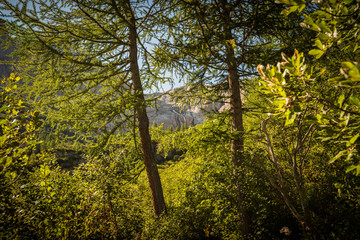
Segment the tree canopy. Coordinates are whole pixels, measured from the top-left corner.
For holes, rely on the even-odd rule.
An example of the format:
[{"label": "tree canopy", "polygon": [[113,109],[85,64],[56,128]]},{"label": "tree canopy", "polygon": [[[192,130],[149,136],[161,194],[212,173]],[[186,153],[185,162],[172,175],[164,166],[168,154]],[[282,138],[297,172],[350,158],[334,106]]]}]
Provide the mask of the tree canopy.
[{"label": "tree canopy", "polygon": [[[15,72],[0,83],[0,210],[0,236],[9,239],[312,239],[360,239],[359,148],[360,144],[359,45],[359,0],[298,1],[236,0],[98,0],[16,1],[0,0],[1,16],[7,19],[2,26],[2,45],[10,48]],[[223,102],[224,108],[211,110],[201,125],[169,128],[158,122],[149,127],[148,108],[157,111],[156,97],[172,93],[172,101],[185,109],[190,105],[200,109],[208,103]],[[186,85],[182,88],[148,97],[145,93],[177,80]],[[67,169],[61,164],[65,157],[75,165]]]}]

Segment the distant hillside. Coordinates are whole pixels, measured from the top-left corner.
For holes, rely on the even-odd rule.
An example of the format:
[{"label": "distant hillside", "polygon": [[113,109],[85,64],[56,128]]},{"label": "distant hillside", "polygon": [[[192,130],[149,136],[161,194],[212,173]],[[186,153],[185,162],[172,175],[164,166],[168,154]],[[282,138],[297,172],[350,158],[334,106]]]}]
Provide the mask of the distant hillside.
[{"label": "distant hillside", "polygon": [[6,50],[5,51],[4,46],[2,43],[6,37],[4,27],[4,20],[0,19],[0,76],[1,80],[2,78],[10,76],[12,69],[10,65],[2,63],[2,61],[8,61],[12,60],[12,58],[8,56],[13,50],[13,48],[10,48]]},{"label": "distant hillside", "polygon": [[165,94],[161,95],[162,93],[154,94],[160,96],[156,101],[156,107],[152,108],[148,107],[147,112],[151,127],[154,121],[158,125],[163,124],[164,128],[167,128],[171,127],[176,128],[185,125],[189,127],[194,126],[198,124],[202,124],[205,119],[206,112],[217,111],[222,111],[227,108],[227,104],[218,102],[210,103],[205,104],[203,103],[182,108],[172,100],[171,95],[174,91],[182,91],[183,87],[178,88],[174,89]]}]

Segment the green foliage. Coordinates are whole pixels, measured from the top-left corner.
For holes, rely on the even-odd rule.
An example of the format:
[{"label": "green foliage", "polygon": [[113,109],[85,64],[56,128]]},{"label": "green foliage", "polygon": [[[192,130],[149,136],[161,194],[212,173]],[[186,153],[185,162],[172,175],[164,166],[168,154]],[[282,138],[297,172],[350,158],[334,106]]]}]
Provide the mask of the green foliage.
[{"label": "green foliage", "polygon": [[[123,132],[138,127],[141,143],[142,153],[150,184],[150,190],[153,195],[154,213],[156,217],[166,210],[160,180],[151,143],[146,108],[153,99],[144,99],[144,86],[150,87],[154,85],[150,79],[153,75],[147,57],[153,57],[145,47],[152,36],[151,26],[156,25],[156,18],[163,14],[162,4],[158,2],[138,1],[79,1],[73,1],[49,2],[45,1],[31,1],[33,3],[4,1],[0,2],[0,8],[6,10],[13,19],[11,24],[7,24],[9,33],[13,37],[16,48],[12,54],[16,57],[16,63],[24,81],[22,88],[26,92],[28,100],[34,108],[44,109],[47,114],[47,121],[56,126],[56,131],[61,133],[68,129],[74,139],[89,140],[88,145],[95,147],[93,152],[105,147],[112,136],[119,132]],[[140,59],[144,61],[141,65]]]},{"label": "green foliage", "polygon": [[[323,1],[319,6],[319,10],[305,16],[304,25],[318,33],[314,41],[317,48],[310,50],[309,54],[314,55],[317,60],[324,56],[335,60],[327,64],[321,61],[312,63],[312,66],[324,66],[314,74],[313,67],[307,68],[302,54],[296,51],[292,58],[284,57],[285,62],[279,63],[277,67],[268,67],[264,74],[262,67],[258,67],[259,72],[264,80],[265,93],[270,93],[277,107],[276,111],[283,112],[282,116],[286,118],[285,124],[291,124],[299,114],[309,107],[317,109],[314,116],[318,125],[324,128],[327,133],[322,139],[326,141],[332,140],[340,143],[344,149],[339,152],[332,158],[331,163],[344,156],[348,161],[352,160],[346,172],[355,171],[356,175],[360,174],[358,151],[359,145],[359,107],[358,84],[360,77],[358,64],[358,46],[360,39],[356,32],[360,29],[357,23],[358,17],[355,1],[347,1],[337,4],[331,1]],[[346,55],[346,61],[340,62],[342,58],[336,60],[331,56],[335,52],[341,56]],[[333,91],[340,92],[336,97],[325,96],[319,90],[326,93]],[[320,85],[322,80],[327,78],[328,84]],[[334,70],[333,63],[339,63],[338,68]],[[289,3],[296,7],[299,3]]]},{"label": "green foliage", "polygon": [[[241,230],[238,223],[236,204],[236,183],[240,179],[235,179],[232,173],[234,168],[229,160],[231,155],[229,146],[232,135],[230,131],[229,116],[225,114],[213,118],[200,125],[178,132],[159,132],[153,133],[153,139],[157,139],[160,151],[168,152],[175,148],[185,151],[180,162],[173,161],[166,164],[160,171],[164,184],[164,190],[169,209],[168,216],[159,223],[147,227],[147,234],[153,238],[184,239],[206,239],[210,238],[231,239],[239,239],[241,235]],[[284,210],[284,205],[274,204],[271,200],[273,193],[260,168],[255,167],[250,160],[248,155],[244,169],[237,169],[246,175],[240,180],[248,195],[245,206],[253,215],[255,239],[263,239],[274,238],[278,233],[280,225],[291,222],[293,226],[297,226],[290,214]],[[284,214],[269,214],[272,210],[276,213],[276,209]]]},{"label": "green foliage", "polygon": [[[1,197],[1,237],[9,239],[60,239],[133,238],[141,229],[142,222],[140,212],[143,202],[134,197],[133,183],[139,174],[139,161],[134,161],[134,156],[131,152],[138,156],[137,150],[132,149],[130,144],[118,151],[96,157],[88,157],[86,163],[70,175],[58,167],[52,156],[44,152],[35,155],[33,151],[37,142],[35,135],[36,128],[30,128],[35,121],[29,110],[18,95],[13,92],[15,77],[13,76],[6,80],[10,83],[5,85],[6,92],[2,91],[2,96],[6,102],[4,110],[7,114],[5,119],[2,119],[1,129],[7,138],[2,146]],[[130,212],[128,206],[133,206]],[[12,161],[8,161],[10,156]],[[13,124],[9,125],[10,120]]]},{"label": "green foliage", "polygon": [[[70,175],[52,164],[44,164],[35,169],[30,177],[23,179],[23,185],[19,186],[19,190],[14,193],[16,197],[11,199],[11,205],[16,207],[16,213],[9,217],[5,223],[6,228],[3,232],[8,236],[31,239],[38,238],[44,239],[59,238],[71,239],[132,238],[141,227],[141,219],[137,200],[132,197],[129,191],[129,186],[124,186],[124,181],[121,174],[114,177],[114,172],[109,173],[109,169],[115,170],[100,160],[92,160]],[[108,172],[100,174],[99,170],[107,168]],[[131,212],[127,206],[132,205]]]},{"label": "green foliage", "polygon": [[[263,168],[270,182],[282,195],[284,200],[294,216],[312,231],[311,235],[329,236],[344,236],[356,239],[356,234],[350,236],[342,229],[328,230],[327,221],[334,216],[341,216],[341,211],[328,211],[322,208],[318,208],[316,203],[325,197],[329,198],[328,205],[341,207],[345,206],[336,197],[333,186],[331,192],[326,192],[319,188],[315,179],[324,178],[321,187],[333,184],[333,179],[338,179],[343,174],[334,172],[325,174],[324,170],[333,168],[342,169],[347,166],[346,172],[358,171],[359,158],[358,151],[359,146],[358,137],[359,129],[358,86],[359,71],[356,63],[358,59],[357,48],[360,39],[355,32],[359,31],[357,8],[355,2],[348,1],[337,4],[333,1],[323,1],[318,4],[317,9],[310,14],[305,16],[303,26],[317,32],[313,41],[316,48],[309,51],[309,55],[316,58],[311,62],[307,62],[303,54],[296,51],[292,57],[288,57],[283,53],[283,61],[275,66],[268,65],[266,69],[262,66],[258,66],[258,71],[261,77],[259,89],[269,101],[269,117],[261,122],[261,129],[264,136],[269,167],[262,163]],[[296,11],[301,12],[304,8],[304,2],[282,1],[292,6],[283,12],[287,14]],[[357,209],[357,197],[350,197],[348,202]],[[351,221],[344,221],[344,228],[351,228]],[[337,163],[336,160],[347,155],[345,162]],[[352,176],[347,176],[347,181],[352,181],[353,187],[358,184],[352,180]],[[272,121],[270,131],[266,127],[267,121]],[[342,184],[336,184],[340,195]],[[321,158],[311,155],[322,152]],[[318,217],[324,214],[328,216],[325,220]],[[351,214],[353,219],[359,218],[357,214]],[[261,154],[260,150],[255,147],[256,154]],[[311,143],[314,135],[317,142]],[[263,157],[257,156],[257,161]]]},{"label": "green foliage", "polygon": [[36,133],[40,125],[38,118],[39,114],[30,110],[18,91],[17,83],[21,80],[13,74],[9,78],[2,81],[1,90],[1,100],[2,104],[1,113],[1,139],[5,139],[1,143],[1,237],[9,239],[49,239],[54,238],[77,239],[88,239],[116,237],[121,238],[132,238],[139,229],[135,226],[141,226],[139,213],[135,213],[141,208],[133,208],[135,212],[129,212],[126,206],[130,205],[134,206],[140,201],[127,199],[133,199],[129,190],[133,187],[127,183],[139,174],[139,161],[133,162],[134,154],[124,154],[134,152],[136,159],[140,159],[138,153],[128,144],[126,149],[122,148],[122,152],[114,152],[110,155],[88,158],[87,163],[70,175],[59,168],[50,154],[46,152],[35,153],[36,146],[42,143],[36,139]]},{"label": "green foliage", "polygon": [[[40,162],[29,170],[29,174],[21,175],[13,185],[2,192],[2,206],[7,206],[3,212],[2,236],[9,238],[36,239],[64,238],[71,239],[107,239],[111,238],[126,239],[241,239],[241,231],[238,222],[236,206],[236,180],[232,173],[233,169],[230,160],[230,141],[235,135],[230,132],[230,118],[228,114],[220,114],[200,125],[179,131],[164,130],[161,126],[151,128],[152,138],[158,142],[158,151],[168,152],[175,148],[184,151],[179,160],[160,165],[160,169],[168,210],[167,216],[157,220],[153,219],[152,210],[147,203],[151,198],[148,189],[146,176],[142,168],[139,140],[135,141],[131,132],[111,137],[105,151],[98,155],[85,157],[86,162],[69,174],[58,167],[50,156]],[[342,236],[344,229],[354,233],[346,236],[355,236],[356,223],[351,228],[351,222],[356,218],[347,206],[357,210],[358,200],[354,201],[358,193],[355,188],[358,180],[341,175],[345,171],[333,171],[332,168],[343,168],[338,163],[327,165],[329,149],[322,149],[322,144],[318,143],[310,154],[311,161],[304,167],[309,206],[316,214],[317,226],[329,231],[329,235]],[[299,238],[302,236],[299,226],[279,196],[270,185],[262,169],[248,154],[243,169],[236,169],[244,173],[241,181],[245,190],[249,193],[244,204],[253,217],[254,239],[273,239],[280,238],[279,231],[282,226],[287,226],[293,231],[292,236]],[[274,133],[276,145],[279,146],[284,139],[291,139],[291,131],[282,132],[283,128],[279,126]],[[264,150],[259,140],[253,136],[247,145],[260,152]],[[283,167],[289,177],[288,163],[284,162]],[[289,189],[295,188],[292,179],[288,183]],[[282,154],[283,150],[277,147],[277,153]],[[256,124],[247,121],[247,125]],[[268,171],[272,167],[267,165]]]},{"label": "green foliage", "polygon": [[[143,104],[151,106],[153,99],[139,100],[139,96],[144,93],[138,89],[134,90],[133,77],[134,73],[130,66],[129,24],[130,12],[135,13],[136,20],[142,23],[137,25],[138,37],[142,39],[137,47],[138,55],[143,57],[135,60],[142,68],[140,77],[145,89],[150,89],[161,78],[158,74],[154,80],[148,61],[151,56],[144,46],[153,33],[150,26],[155,24],[154,16],[159,15],[160,4],[149,5],[146,1],[113,3],[104,1],[93,2],[83,1],[63,1],[57,4],[44,1],[32,4],[19,2],[3,1],[0,7],[13,16],[11,23],[6,23],[6,28],[10,36],[8,40],[17,39],[10,43],[16,46],[12,54],[16,59],[16,64],[24,84],[18,86],[27,94],[27,101],[33,108],[46,113],[46,122],[52,130],[45,132],[51,143],[67,145],[75,140],[90,147],[94,147],[94,139],[100,141],[105,140],[113,133],[131,128],[135,125],[135,108]],[[139,21],[145,16],[146,23]],[[112,21],[106,21],[110,17]],[[149,10],[149,14],[144,13]]]},{"label": "green foliage", "polygon": [[19,95],[18,88],[18,82],[21,79],[12,73],[10,77],[1,81],[0,95],[1,107],[0,111],[1,117],[0,128],[1,134],[0,141],[1,153],[0,151],[1,163],[1,175],[5,185],[13,181],[16,181],[17,176],[29,165],[33,164],[34,160],[31,156],[35,147],[38,142],[34,139],[34,134],[37,130],[39,126],[39,112],[33,111],[26,107],[26,104],[23,98]]},{"label": "green foliage", "polygon": [[[1,232],[3,238],[9,238],[14,236],[22,236],[26,231],[26,226],[30,220],[26,220],[27,214],[23,210],[18,202],[23,202],[27,203],[32,200],[23,197],[27,184],[26,178],[32,175],[39,165],[51,158],[45,153],[35,153],[36,146],[41,143],[36,139],[35,134],[40,125],[39,118],[39,112],[33,111],[26,106],[26,101],[22,98],[18,88],[18,84],[21,79],[12,73],[8,79],[4,78],[1,83],[0,91],[1,111],[0,109],[1,118],[0,122],[1,140],[0,145],[1,169],[0,178],[1,182],[0,186],[1,192],[0,198],[1,204]],[[33,217],[34,212],[31,212],[27,217]],[[23,222],[24,228],[18,228]],[[43,186],[43,181],[40,185]]]},{"label": "green foliage", "polygon": [[[129,70],[126,14],[121,18],[125,3],[116,9],[112,2],[66,1],[68,8],[45,1],[32,11],[19,4],[11,5],[28,24],[27,28],[13,25],[12,32],[23,46],[17,53],[24,69],[40,71],[23,73],[31,84],[20,86],[18,77],[14,74],[1,82],[0,135],[0,237],[6,239],[243,239],[238,206],[241,195],[241,205],[251,218],[252,235],[245,239],[283,239],[279,229],[285,226],[290,227],[292,239],[359,239],[360,208],[359,193],[360,102],[359,87],[359,16],[358,1],[323,1],[316,3],[283,0],[286,6],[281,16],[282,5],[261,1],[222,1],[223,10],[230,10],[232,21],[225,21],[218,5],[204,1],[160,1],[151,8],[146,1],[132,1],[137,17],[148,11],[168,13],[155,18],[151,13],[144,18],[139,17],[139,43],[143,44],[161,36],[163,26],[168,28],[169,34],[154,49],[154,59],[142,45],[139,54],[144,57],[142,76],[143,82],[148,87],[152,86],[167,69],[174,68],[193,85],[182,92],[175,93],[186,103],[223,101],[227,89],[225,51],[227,47],[233,48],[242,83],[246,82],[248,88],[241,94],[245,99],[243,107],[245,132],[231,132],[231,112],[214,113],[200,126],[163,129],[154,122],[150,132],[152,136],[153,150],[162,155],[173,154],[172,159],[158,165],[168,213],[155,220],[149,203],[151,198],[143,165],[138,129],[133,123],[138,92],[131,90],[131,78]],[[65,171],[58,166],[54,156],[44,150],[50,147],[77,149],[85,153],[85,162],[70,172]],[[250,85],[255,79],[244,80],[254,74],[255,64],[273,62],[281,57],[273,55],[280,49],[290,53],[296,47],[302,47],[291,56],[281,55],[283,61],[275,66],[258,67],[260,86]],[[44,104],[58,128],[47,125],[40,128],[40,114],[29,107],[34,99]],[[231,141],[244,138],[245,148],[241,167],[234,167],[231,161]],[[94,141],[97,136],[103,136],[94,152],[88,151],[89,146],[81,134]],[[233,38],[225,39],[223,27],[231,23]],[[283,30],[303,20],[302,29]],[[144,103],[151,106],[153,100],[149,99]],[[97,14],[86,14],[95,9]],[[58,139],[65,139],[61,146]],[[72,123],[77,131],[70,129]],[[25,93],[18,89],[30,90]]]},{"label": "green foliage", "polygon": [[310,92],[313,83],[312,78],[312,69],[308,69],[304,60],[303,54],[296,51],[294,55],[290,58],[283,54],[284,62],[280,63],[276,66],[267,66],[266,71],[263,66],[257,66],[261,77],[260,83],[262,87],[260,91],[269,96],[269,100],[274,108],[270,110],[274,112],[275,115],[285,118],[285,126],[293,124],[297,116],[298,116],[307,108],[312,108],[314,107],[309,105],[307,100],[311,97]]}]

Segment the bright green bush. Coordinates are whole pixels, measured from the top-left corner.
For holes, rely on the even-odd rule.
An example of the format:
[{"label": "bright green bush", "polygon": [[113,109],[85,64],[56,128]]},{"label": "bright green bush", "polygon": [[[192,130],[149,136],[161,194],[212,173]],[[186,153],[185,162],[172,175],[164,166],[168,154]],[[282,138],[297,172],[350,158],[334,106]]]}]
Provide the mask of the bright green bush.
[{"label": "bright green bush", "polygon": [[78,169],[70,173],[60,169],[52,155],[46,151],[39,152],[35,150],[41,142],[37,140],[36,133],[40,125],[38,112],[32,112],[26,105],[16,85],[19,80],[14,74],[9,78],[3,80],[1,87],[1,145],[0,155],[1,159],[1,189],[0,198],[1,218],[0,237],[8,239],[98,239],[105,238],[132,239],[140,230],[142,225],[138,200],[132,196],[132,187],[131,180],[134,175],[132,170],[137,171],[137,161],[130,162],[131,157],[137,154],[133,149],[122,149],[130,154],[114,151],[110,154],[103,154],[96,157],[87,157],[86,162]]}]

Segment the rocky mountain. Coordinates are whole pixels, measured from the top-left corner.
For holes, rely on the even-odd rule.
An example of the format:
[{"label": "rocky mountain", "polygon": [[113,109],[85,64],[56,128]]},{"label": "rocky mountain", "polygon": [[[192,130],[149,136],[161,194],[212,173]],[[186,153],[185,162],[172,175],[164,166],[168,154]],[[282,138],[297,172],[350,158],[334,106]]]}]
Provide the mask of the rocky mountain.
[{"label": "rocky mountain", "polygon": [[171,94],[176,91],[180,91],[185,87],[181,87],[168,91],[170,92],[165,93],[158,93],[151,96],[157,97],[156,106],[151,108],[149,106],[147,109],[150,125],[151,127],[155,121],[157,125],[163,124],[164,128],[172,127],[175,129],[184,125],[188,126],[188,127],[203,123],[206,117],[206,112],[218,111],[216,110],[222,111],[227,108],[227,104],[218,102],[201,103],[193,105],[186,107],[182,107],[172,99]]}]

